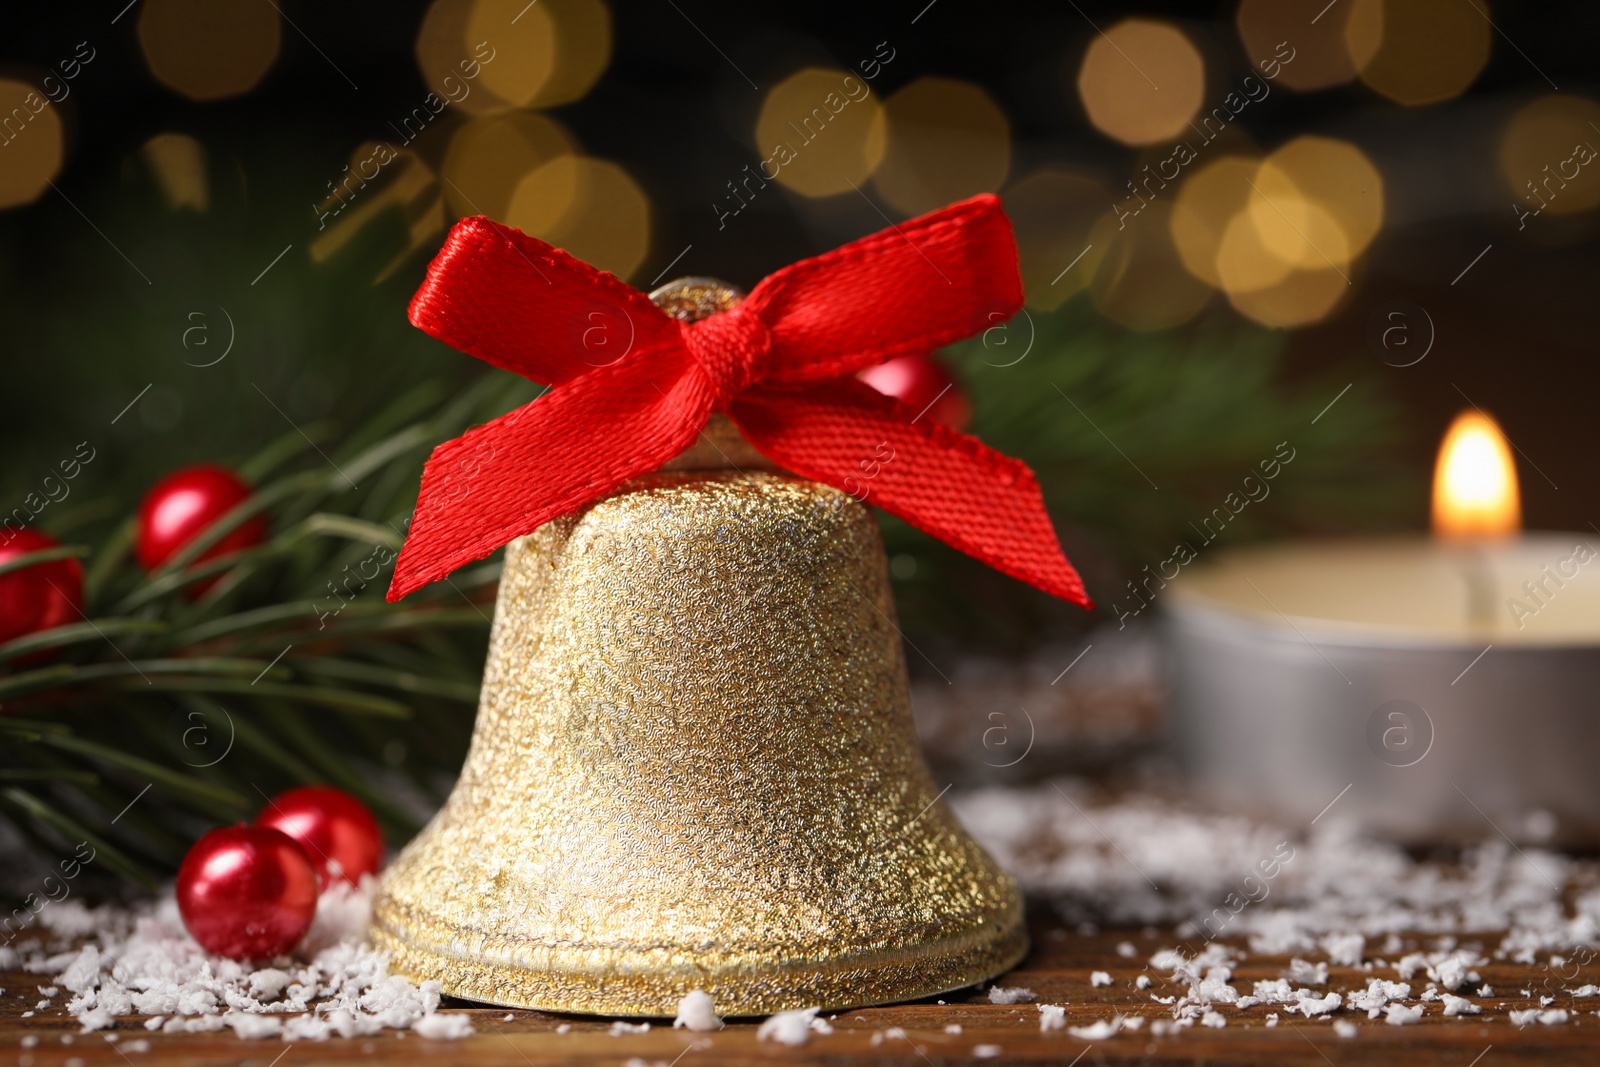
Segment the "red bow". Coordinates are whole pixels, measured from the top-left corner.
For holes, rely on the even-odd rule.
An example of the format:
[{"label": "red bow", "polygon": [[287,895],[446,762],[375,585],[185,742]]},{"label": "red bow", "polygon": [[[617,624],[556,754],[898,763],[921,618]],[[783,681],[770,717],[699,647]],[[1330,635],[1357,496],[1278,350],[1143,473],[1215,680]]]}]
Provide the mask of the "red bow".
[{"label": "red bow", "polygon": [[984,194],[780,270],[762,281],[736,306],[691,324],[668,317],[641,292],[549,245],[480,216],[458,222],[409,307],[412,324],[461,351],[552,386],[547,395],[436,448],[425,466],[418,505],[387,596],[391,602],[664,464],[695,442],[713,412],[725,410],[752,445],[787,471],[854,492],[971,556],[1050,593],[1090,607],[1081,579],[1060,550],[1034,475],[1026,466],[879,393],[854,378],[855,371],[900,355],[927,352],[1011,318],[1023,303],[1015,243],[997,198]]}]

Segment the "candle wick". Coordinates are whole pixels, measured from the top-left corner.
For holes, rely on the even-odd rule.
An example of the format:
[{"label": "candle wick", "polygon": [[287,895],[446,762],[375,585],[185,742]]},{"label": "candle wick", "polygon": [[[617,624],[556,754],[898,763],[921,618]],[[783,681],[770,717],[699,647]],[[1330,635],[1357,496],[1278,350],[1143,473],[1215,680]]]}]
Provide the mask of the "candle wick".
[{"label": "candle wick", "polygon": [[1497,584],[1486,554],[1481,546],[1476,544],[1459,545],[1456,555],[1458,572],[1464,583],[1466,594],[1466,614],[1469,627],[1476,630],[1488,630],[1493,628],[1497,595]]}]

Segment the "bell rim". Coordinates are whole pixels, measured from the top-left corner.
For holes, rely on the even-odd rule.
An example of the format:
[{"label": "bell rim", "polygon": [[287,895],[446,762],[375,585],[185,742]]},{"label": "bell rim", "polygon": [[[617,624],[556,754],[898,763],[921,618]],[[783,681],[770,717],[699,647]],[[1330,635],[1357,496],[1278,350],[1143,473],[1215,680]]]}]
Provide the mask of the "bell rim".
[{"label": "bell rim", "polygon": [[562,953],[569,965],[539,968],[517,962],[514,951],[498,954],[466,955],[447,923],[438,923],[447,943],[433,945],[414,935],[399,913],[408,910],[393,900],[381,899],[375,905],[370,935],[375,945],[390,954],[390,973],[439,980],[444,994],[494,1006],[584,1015],[674,1018],[683,996],[697,988],[711,993],[717,1013],[724,1017],[762,1016],[785,1010],[812,1008],[835,1011],[920,1000],[961,990],[1006,973],[1021,963],[1031,948],[1021,893],[1007,875],[1007,907],[992,919],[945,938],[915,939],[890,947],[853,951],[844,945],[838,953],[780,966],[754,962],[734,951],[723,968],[709,963],[704,954],[661,947],[657,952],[694,960],[678,970],[660,969],[643,958],[651,953],[587,952],[582,944],[571,944]]}]

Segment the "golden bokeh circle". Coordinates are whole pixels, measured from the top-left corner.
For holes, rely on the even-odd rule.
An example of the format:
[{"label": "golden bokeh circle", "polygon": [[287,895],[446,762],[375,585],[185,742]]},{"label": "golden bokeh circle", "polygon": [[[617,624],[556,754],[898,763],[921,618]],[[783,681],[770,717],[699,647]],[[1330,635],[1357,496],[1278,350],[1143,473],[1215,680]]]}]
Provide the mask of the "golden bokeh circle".
[{"label": "golden bokeh circle", "polygon": [[210,0],[144,0],[139,9],[136,34],[145,60],[153,77],[170,89],[195,101],[210,101],[240,95],[253,89],[277,60],[281,46],[281,16],[272,4],[220,4]]},{"label": "golden bokeh circle", "polygon": [[1343,36],[1346,49],[1358,72],[1373,60],[1382,46],[1384,38],[1384,0],[1351,0],[1344,23]]},{"label": "golden bokeh circle", "polygon": [[1363,152],[1354,145],[1338,139],[1309,135],[1293,139],[1269,154],[1255,176],[1251,210],[1268,248],[1301,269],[1319,269],[1331,265],[1344,266],[1365,250],[1381,228],[1385,211],[1384,185],[1380,173]]},{"label": "golden bokeh circle", "polygon": [[884,157],[886,132],[883,107],[866,82],[845,69],[805,67],[772,87],[763,102],[755,128],[756,147],[762,156],[761,174],[807,197],[823,197],[851,191],[871,177]]},{"label": "golden bokeh circle", "polygon": [[1403,105],[1424,105],[1450,99],[1465,91],[1482,71],[1490,55],[1493,31],[1488,0],[1354,0],[1345,33],[1347,46],[1359,64],[1361,80],[1377,92]]},{"label": "golden bokeh circle", "polygon": [[[35,87],[24,81],[0,78],[0,114],[7,117],[0,150],[0,209],[24,205],[37,199],[60,171],[64,157],[64,128],[57,107]],[[17,119],[26,115],[26,121],[19,125]]]},{"label": "golden bokeh circle", "polygon": [[503,214],[496,217],[528,234],[545,238],[554,233],[562,221],[578,206],[580,198],[580,183],[587,171],[584,158],[574,154],[559,155],[522,176],[510,191]]},{"label": "golden bokeh circle", "polygon": [[950,78],[926,76],[914,80],[893,94],[884,105],[889,140],[881,165],[874,176],[874,186],[891,207],[907,215],[920,214],[979,193],[999,190],[1010,169],[1010,125],[1003,111],[985,89],[972,83]]},{"label": "golden bokeh circle", "polygon": [[[478,80],[482,89],[511,106],[530,106],[553,78],[557,67],[558,27],[547,1],[530,6],[512,0],[474,0],[467,21],[464,42],[487,41],[492,34],[493,60],[483,66]],[[514,26],[510,20],[518,14],[518,7],[526,8]]]},{"label": "golden bokeh circle", "polygon": [[1230,293],[1248,292],[1270,288],[1284,281],[1293,269],[1292,263],[1269,249],[1249,207],[1234,214],[1225,227],[1218,248],[1215,267],[1220,287]]},{"label": "golden bokeh circle", "polygon": [[611,60],[613,39],[611,14],[603,0],[541,0],[553,20],[557,43],[555,68],[550,78],[528,104],[539,107],[551,107],[575,101],[585,96],[606,70]]},{"label": "golden bokeh circle", "polygon": [[[527,176],[556,159],[576,152],[576,145],[560,124],[544,115],[522,111],[507,111],[475,117],[454,132],[441,165],[441,187],[447,209],[454,217],[482,214],[513,225],[521,225],[510,217],[510,208],[517,186]],[[544,188],[552,198],[537,214],[551,226],[572,203],[575,190],[556,183]]]},{"label": "golden bokeh circle", "polygon": [[1293,270],[1276,284],[1261,288],[1228,292],[1228,300],[1241,313],[1262,325],[1281,328],[1303,326],[1325,319],[1352,290],[1352,285],[1337,271],[1330,268],[1319,270]]},{"label": "golden bokeh circle", "polygon": [[1095,227],[1090,236],[1096,248],[1105,248],[1090,287],[1091,298],[1100,312],[1113,321],[1132,330],[1149,331],[1174,327],[1192,319],[1210,299],[1212,288],[1186,271],[1172,242],[1170,232],[1171,205],[1157,201],[1147,206],[1139,215],[1120,225],[1115,212],[1108,214]]},{"label": "golden bokeh circle", "polygon": [[1225,287],[1218,269],[1218,258],[1228,226],[1245,208],[1252,193],[1251,184],[1259,167],[1259,160],[1244,156],[1223,156],[1201,166],[1186,180],[1178,191],[1170,221],[1172,239],[1183,264],[1194,276],[1213,286]]},{"label": "golden bokeh circle", "polygon": [[1084,172],[1046,167],[1012,184],[1003,195],[1004,207],[1015,231],[1027,305],[1037,310],[1051,310],[1089,285],[1101,257],[1094,252],[1089,232],[1104,212],[1109,196],[1102,183]]},{"label": "golden bokeh circle", "polygon": [[[618,163],[574,155],[556,160],[528,176],[512,196],[511,213],[522,210],[524,197],[537,197],[547,188],[571,184],[577,191],[575,202],[550,229],[538,236],[596,267],[626,280],[639,268],[650,251],[651,205],[642,187]],[[560,172],[568,167],[572,173],[566,175]]]},{"label": "golden bokeh circle", "polygon": [[1527,209],[1559,215],[1583,212],[1600,205],[1600,163],[1595,163],[1593,144],[1600,141],[1600,103],[1588,98],[1565,94],[1547,94],[1522,107],[1510,119],[1501,138],[1498,155],[1500,171],[1514,195]]},{"label": "golden bokeh circle", "polygon": [[428,88],[470,114],[484,114],[515,107],[549,107],[573,101],[585,96],[610,63],[612,44],[611,14],[602,0],[543,0],[531,5],[524,0],[433,0],[422,20],[414,50]]},{"label": "golden bokeh circle", "polygon": [[1146,145],[1170,139],[1184,131],[1201,106],[1205,85],[1204,62],[1198,49],[1180,29],[1167,23],[1130,17],[1092,38],[1077,75],[1077,90],[1092,124],[1107,135],[1129,145]]},{"label": "golden bokeh circle", "polygon": [[1358,65],[1351,55],[1345,32],[1352,8],[1350,3],[1335,4],[1324,10],[1315,23],[1309,22],[1304,5],[1278,0],[1241,0],[1235,16],[1235,22],[1245,51],[1260,74],[1275,74],[1271,81],[1299,91],[1319,90],[1348,82],[1357,76]]},{"label": "golden bokeh circle", "polygon": [[[484,114],[509,107],[504,100],[479,84],[481,65],[466,42],[466,27],[476,0],[434,0],[423,15],[415,45],[415,53],[423,79],[429,90],[470,114]],[[468,71],[475,75],[470,80],[464,76]]]},{"label": "golden bokeh circle", "polygon": [[1353,257],[1350,242],[1335,216],[1319,201],[1306,195],[1269,164],[1264,164],[1257,176],[1256,189],[1249,201],[1248,214],[1263,247],[1268,254],[1297,269],[1315,269],[1325,266],[1346,266]]}]

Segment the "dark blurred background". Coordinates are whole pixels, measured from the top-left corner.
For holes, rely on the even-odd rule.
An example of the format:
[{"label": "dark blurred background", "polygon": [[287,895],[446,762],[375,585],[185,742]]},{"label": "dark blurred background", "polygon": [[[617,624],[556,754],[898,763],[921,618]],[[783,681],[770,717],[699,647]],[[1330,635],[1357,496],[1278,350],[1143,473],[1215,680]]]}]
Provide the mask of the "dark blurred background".
[{"label": "dark blurred background", "polygon": [[[1597,478],[1582,435],[1600,376],[1591,357],[1600,169],[1582,156],[1600,141],[1593,58],[1600,13],[1593,5],[1443,0],[1099,4],[963,3],[753,5],[570,0],[315,5],[294,0],[120,0],[100,6],[34,6],[7,13],[0,98],[0,337],[5,337],[0,493],[19,501],[84,440],[96,452],[64,503],[38,520],[58,537],[88,536],[126,513],[147,483],[182,462],[237,459],[294,426],[322,426],[333,442],[422,378],[471,382],[484,368],[410,328],[404,305],[454,218],[484,212],[527,229],[645,288],[682,274],[713,274],[747,286],[774,268],[971,193],[999,191],[1016,221],[1029,293],[1029,321],[945,357],[975,409],[974,431],[1038,465],[1070,548],[1105,601],[1288,436],[1309,456],[1236,536],[1423,526],[1431,456],[1449,419],[1473,403],[1494,414],[1517,450],[1528,527],[1590,529]],[[955,580],[1008,640],[1068,616],[890,525],[903,609],[912,633],[962,632],[974,616],[948,608]],[[777,180],[749,179],[781,135],[800,146]],[[795,127],[835,90],[850,96],[808,144]]]}]

